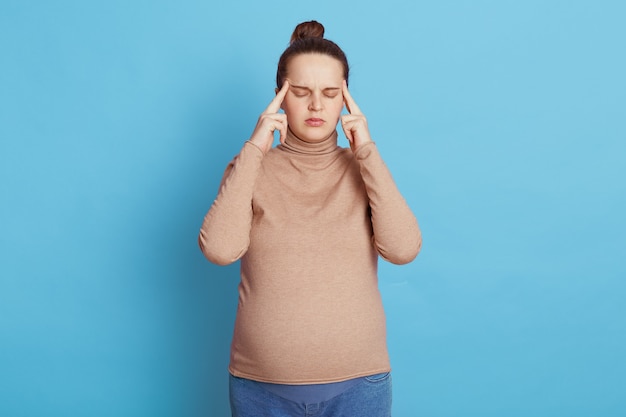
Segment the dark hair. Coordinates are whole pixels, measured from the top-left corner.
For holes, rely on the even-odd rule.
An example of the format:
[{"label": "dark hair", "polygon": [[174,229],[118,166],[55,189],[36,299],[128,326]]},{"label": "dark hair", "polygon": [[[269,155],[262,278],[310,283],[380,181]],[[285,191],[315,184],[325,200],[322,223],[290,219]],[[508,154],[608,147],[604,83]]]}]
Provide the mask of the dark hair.
[{"label": "dark hair", "polygon": [[277,87],[281,89],[287,74],[287,68],[292,58],[300,54],[315,53],[329,56],[336,59],[342,64],[344,71],[344,77],[348,82],[349,72],[349,67],[347,59],[344,53],[338,45],[327,39],[323,38],[324,32],[324,26],[318,22],[313,20],[298,24],[292,34],[290,44],[282,54],[279,60],[276,77]]}]

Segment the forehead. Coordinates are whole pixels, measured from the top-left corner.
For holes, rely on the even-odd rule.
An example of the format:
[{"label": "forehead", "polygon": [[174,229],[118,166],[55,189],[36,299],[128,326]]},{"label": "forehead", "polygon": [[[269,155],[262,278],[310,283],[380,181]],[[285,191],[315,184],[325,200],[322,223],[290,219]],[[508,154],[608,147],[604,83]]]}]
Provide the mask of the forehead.
[{"label": "forehead", "polygon": [[327,86],[333,86],[340,87],[343,80],[343,71],[342,64],[336,59],[326,55],[318,54],[302,54],[294,57],[289,63],[287,76],[292,84],[306,86],[323,84]]}]

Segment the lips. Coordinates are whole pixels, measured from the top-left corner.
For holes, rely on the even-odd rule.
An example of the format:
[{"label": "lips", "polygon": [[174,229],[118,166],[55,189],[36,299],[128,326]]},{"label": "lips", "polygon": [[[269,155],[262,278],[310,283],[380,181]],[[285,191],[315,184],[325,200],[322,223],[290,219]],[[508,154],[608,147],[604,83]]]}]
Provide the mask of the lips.
[{"label": "lips", "polygon": [[305,120],[305,123],[307,126],[316,127],[322,126],[325,122],[323,119],[317,118],[310,118]]}]

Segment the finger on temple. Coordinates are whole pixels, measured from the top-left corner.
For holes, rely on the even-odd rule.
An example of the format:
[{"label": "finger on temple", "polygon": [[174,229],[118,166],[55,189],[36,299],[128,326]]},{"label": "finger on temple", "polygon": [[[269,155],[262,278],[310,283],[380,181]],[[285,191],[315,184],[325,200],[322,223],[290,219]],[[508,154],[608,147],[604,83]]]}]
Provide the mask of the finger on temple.
[{"label": "finger on temple", "polygon": [[267,107],[265,111],[267,113],[277,113],[280,109],[280,107],[289,88],[289,84],[288,81],[285,81],[281,89]]},{"label": "finger on temple", "polygon": [[347,83],[344,79],[343,84],[343,95],[345,104],[347,109],[350,114],[361,114],[361,111],[349,92],[347,85]]}]

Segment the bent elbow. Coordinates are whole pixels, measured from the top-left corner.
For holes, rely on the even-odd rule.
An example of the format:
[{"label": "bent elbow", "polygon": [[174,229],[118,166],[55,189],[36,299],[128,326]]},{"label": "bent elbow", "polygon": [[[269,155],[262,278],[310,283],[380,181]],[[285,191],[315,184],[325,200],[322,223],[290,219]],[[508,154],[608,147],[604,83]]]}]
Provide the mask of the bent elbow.
[{"label": "bent elbow", "polygon": [[198,244],[204,256],[211,262],[217,265],[224,266],[232,264],[241,258],[245,252],[245,250],[234,250],[220,243],[207,238],[206,234],[201,232],[198,238]]},{"label": "bent elbow", "polygon": [[418,232],[412,236],[414,238],[404,242],[393,250],[387,251],[379,247],[378,251],[382,258],[391,263],[398,265],[404,265],[413,261],[418,255],[421,250],[422,242],[421,232]]},{"label": "bent elbow", "polygon": [[410,259],[405,263],[408,263],[412,261],[417,257],[421,250],[422,244],[422,238],[421,231],[418,230],[412,243],[409,255]]}]

